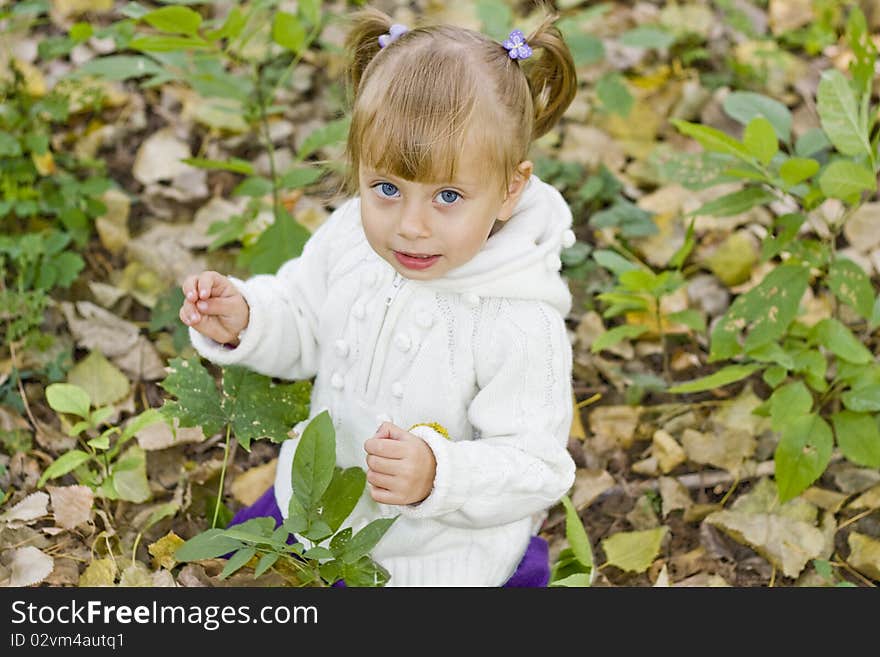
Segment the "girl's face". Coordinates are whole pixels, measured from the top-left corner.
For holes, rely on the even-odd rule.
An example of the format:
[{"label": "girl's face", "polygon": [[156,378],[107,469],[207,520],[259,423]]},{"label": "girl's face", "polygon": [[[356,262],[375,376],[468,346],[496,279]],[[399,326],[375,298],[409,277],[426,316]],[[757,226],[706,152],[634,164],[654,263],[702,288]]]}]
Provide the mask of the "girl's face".
[{"label": "girl's face", "polygon": [[517,168],[505,196],[480,167],[479,160],[466,155],[459,159],[458,180],[439,184],[408,181],[361,165],[359,169],[359,183],[362,223],[368,240],[373,249],[404,277],[417,280],[429,280],[441,277],[451,270],[466,263],[478,253],[490,235],[496,222],[508,221],[534,167],[530,161],[523,161]]}]

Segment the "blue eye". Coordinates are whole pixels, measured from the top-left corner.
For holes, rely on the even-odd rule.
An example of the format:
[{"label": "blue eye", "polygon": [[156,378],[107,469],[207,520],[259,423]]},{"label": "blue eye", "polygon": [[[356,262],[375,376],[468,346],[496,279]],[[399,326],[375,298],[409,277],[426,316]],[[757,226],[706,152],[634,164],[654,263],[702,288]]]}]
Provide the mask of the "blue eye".
[{"label": "blue eye", "polygon": [[[444,201],[443,205],[451,205],[455,203],[461,196],[459,193],[453,190],[444,190],[437,196]],[[453,195],[451,197],[446,195]]]},{"label": "blue eye", "polygon": [[374,190],[375,189],[381,190],[379,194],[380,198],[392,198],[397,190],[396,186],[390,183],[386,182],[381,182],[373,186]]}]

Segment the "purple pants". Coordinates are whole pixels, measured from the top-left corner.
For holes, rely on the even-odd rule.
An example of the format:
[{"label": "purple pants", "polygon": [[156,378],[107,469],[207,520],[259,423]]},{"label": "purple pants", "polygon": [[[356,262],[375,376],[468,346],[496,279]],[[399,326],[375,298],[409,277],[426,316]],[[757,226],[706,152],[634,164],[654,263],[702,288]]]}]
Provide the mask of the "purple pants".
[{"label": "purple pants", "polygon": [[[503,586],[508,587],[546,587],[550,577],[549,550],[547,542],[539,536],[533,536],[524,555],[512,576]],[[275,500],[274,487],[270,487],[255,503],[238,511],[230,522],[227,528],[257,517],[274,517],[277,528],[283,521],[283,517]],[[333,586],[344,586],[344,582],[340,581]]]}]

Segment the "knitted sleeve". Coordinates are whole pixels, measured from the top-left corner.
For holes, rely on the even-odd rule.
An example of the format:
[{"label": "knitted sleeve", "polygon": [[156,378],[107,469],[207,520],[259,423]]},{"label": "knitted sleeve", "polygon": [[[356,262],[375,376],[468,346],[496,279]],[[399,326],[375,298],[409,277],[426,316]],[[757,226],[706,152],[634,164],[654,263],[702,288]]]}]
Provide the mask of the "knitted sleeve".
[{"label": "knitted sleeve", "polygon": [[480,528],[509,523],[545,510],[557,502],[574,483],[575,466],[567,448],[573,410],[571,399],[571,348],[562,316],[548,304],[534,301],[504,299],[498,304],[494,320],[481,322],[474,344],[478,392],[468,407],[468,418],[474,429],[474,440],[450,441],[428,426],[417,426],[412,432],[426,440],[435,455],[436,471],[433,491],[420,504],[401,507],[401,513],[410,517],[431,517],[454,526]]},{"label": "knitted sleeve", "polygon": [[241,335],[239,344],[233,349],[224,346],[196,331],[192,326],[189,330],[191,343],[201,356],[220,365],[241,365],[262,374],[290,380],[309,378],[316,374],[319,358],[317,329],[320,307],[327,297],[329,252],[339,231],[347,229],[352,220],[351,215],[355,209],[352,198],[335,210],[307,241],[301,255],[284,263],[274,275],[263,274],[254,276],[245,281],[229,277],[244,297],[249,307],[249,323]]}]

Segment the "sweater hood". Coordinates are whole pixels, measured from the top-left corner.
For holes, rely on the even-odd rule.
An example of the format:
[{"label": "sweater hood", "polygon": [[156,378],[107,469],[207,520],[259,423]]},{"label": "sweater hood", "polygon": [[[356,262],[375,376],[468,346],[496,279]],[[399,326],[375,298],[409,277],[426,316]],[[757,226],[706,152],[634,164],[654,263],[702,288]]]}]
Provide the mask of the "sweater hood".
[{"label": "sweater hood", "polygon": [[504,297],[539,300],[551,304],[565,317],[571,309],[571,296],[567,282],[560,274],[561,264],[560,251],[576,242],[572,229],[572,215],[569,207],[559,191],[532,174],[509,220],[494,235],[490,236],[481,250],[470,261],[450,271],[441,278],[417,283],[438,290],[474,294],[479,296]]}]

